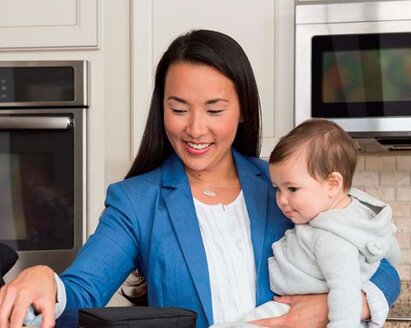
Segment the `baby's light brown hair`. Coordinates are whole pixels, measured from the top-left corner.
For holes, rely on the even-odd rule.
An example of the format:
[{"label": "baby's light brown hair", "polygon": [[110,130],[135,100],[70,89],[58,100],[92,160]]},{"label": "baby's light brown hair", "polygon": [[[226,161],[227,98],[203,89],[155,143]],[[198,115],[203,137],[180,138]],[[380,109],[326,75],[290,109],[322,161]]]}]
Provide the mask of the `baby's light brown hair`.
[{"label": "baby's light brown hair", "polygon": [[304,149],[306,154],[307,170],[312,177],[317,180],[324,180],[333,172],[339,172],[343,177],[343,185],[344,191],[348,191],[351,186],[357,162],[357,150],[353,142],[347,133],[339,126],[335,123],[327,120],[319,119],[310,119],[300,124],[281,139],[272,152],[269,159],[269,164],[276,164],[285,161],[298,150]]}]

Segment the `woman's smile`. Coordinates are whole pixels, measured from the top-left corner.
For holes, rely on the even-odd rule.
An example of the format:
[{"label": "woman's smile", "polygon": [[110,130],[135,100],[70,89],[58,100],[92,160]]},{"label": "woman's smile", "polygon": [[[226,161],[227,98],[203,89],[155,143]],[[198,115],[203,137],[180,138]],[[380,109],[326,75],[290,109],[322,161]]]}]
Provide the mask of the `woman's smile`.
[{"label": "woman's smile", "polygon": [[188,152],[194,155],[200,155],[204,154],[208,152],[212,143],[201,143],[185,142],[187,149]]}]

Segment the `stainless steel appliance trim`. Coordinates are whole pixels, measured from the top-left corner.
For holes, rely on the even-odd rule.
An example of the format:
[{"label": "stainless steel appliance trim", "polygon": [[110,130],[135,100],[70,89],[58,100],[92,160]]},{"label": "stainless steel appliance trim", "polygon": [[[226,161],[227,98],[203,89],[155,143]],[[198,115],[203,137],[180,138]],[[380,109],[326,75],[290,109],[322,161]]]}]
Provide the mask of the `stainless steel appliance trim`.
[{"label": "stainless steel appliance trim", "polygon": [[74,71],[74,91],[75,97],[74,101],[64,101],[42,102],[26,102],[22,103],[10,102],[4,102],[0,103],[0,107],[23,107],[27,108],[32,107],[57,107],[61,106],[68,107],[88,107],[88,87],[87,83],[88,79],[88,62],[82,60],[80,61],[0,61],[0,67],[73,67]]},{"label": "stainless steel appliance trim", "polygon": [[[295,126],[311,117],[311,41],[314,36],[319,35],[350,34],[375,33],[406,32],[411,31],[411,19],[409,20],[399,21],[359,22],[353,23],[325,24],[318,24],[296,25],[295,53],[295,119]],[[389,118],[385,117],[382,119],[386,120]],[[409,120],[405,122],[410,125]],[[411,18],[411,14],[407,15]]]},{"label": "stainless steel appliance trim", "polygon": [[65,129],[72,127],[72,121],[70,117],[58,116],[54,117],[48,116],[5,116],[7,117],[0,116],[0,129]]},{"label": "stainless steel appliance trim", "polygon": [[411,1],[371,1],[344,3],[338,3],[304,4],[296,6],[296,24],[340,23],[359,22],[406,20],[410,20],[411,5]]},{"label": "stainless steel appliance trim", "polygon": [[[42,263],[53,267],[57,273],[63,272],[67,268],[67,263],[71,263],[84,242],[85,231],[86,211],[86,193],[87,188],[86,179],[86,125],[86,108],[63,108],[51,109],[47,108],[45,109],[26,109],[18,110],[18,115],[26,115],[45,114],[52,115],[57,113],[73,117],[74,125],[74,156],[76,159],[74,163],[74,215],[75,219],[74,224],[74,240],[73,249],[60,250],[26,251],[18,251],[19,255],[19,259],[14,266],[5,277],[7,281],[17,276],[17,274],[27,267]],[[0,110],[0,117],[4,115],[16,114],[16,110]]]},{"label": "stainless steel appliance trim", "polygon": [[378,132],[395,132],[399,135],[401,132],[408,133],[411,129],[411,117],[401,117],[396,118],[392,117],[385,117],[383,118],[352,118],[334,119],[330,119],[350,132],[354,133],[357,132],[370,132],[370,134],[372,130],[373,135],[377,135]]},{"label": "stainless steel appliance trim", "polygon": [[406,322],[411,322],[411,317],[389,317],[385,320],[388,321],[395,321],[393,322],[397,321]]}]

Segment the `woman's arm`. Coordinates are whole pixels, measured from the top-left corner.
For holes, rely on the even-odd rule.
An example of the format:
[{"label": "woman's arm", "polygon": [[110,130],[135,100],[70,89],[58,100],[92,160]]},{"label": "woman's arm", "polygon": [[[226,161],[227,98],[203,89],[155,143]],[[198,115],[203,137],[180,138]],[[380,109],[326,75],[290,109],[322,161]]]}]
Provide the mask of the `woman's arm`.
[{"label": "woman's arm", "polygon": [[[325,328],[328,322],[328,313],[327,294],[319,294],[317,295],[301,295],[276,297],[275,301],[284,303],[290,305],[290,311],[286,314],[280,317],[274,318],[264,319],[253,321],[254,324],[262,326],[274,328],[278,327],[313,328]],[[400,281],[398,273],[392,265],[387,261],[383,259],[376,273],[372,276],[371,281],[382,291],[389,306],[393,304],[398,297],[400,292]],[[372,311],[370,313],[364,292],[363,295],[363,301],[362,320],[370,319],[369,312],[372,320]]]},{"label": "woman's arm", "polygon": [[378,326],[382,326],[384,324],[390,308],[397,298],[400,292],[400,282],[398,274],[392,265],[387,260],[383,260],[380,265],[379,269],[370,280],[361,288],[366,296],[367,304],[369,311],[368,317],[364,315],[364,306],[363,309],[363,318],[369,319]]},{"label": "woman's arm", "polygon": [[384,294],[386,299],[389,306],[392,306],[398,297],[400,293],[400,279],[398,274],[395,268],[387,261],[384,258],[375,274],[371,277],[370,281],[376,285]]},{"label": "woman's arm", "polygon": [[[101,218],[99,225],[96,231],[82,248],[73,265],[69,267],[61,277],[64,283],[67,297],[67,309],[76,309],[81,307],[100,306],[105,304],[131,271],[135,268],[135,261],[138,248],[134,222],[130,222],[134,213],[124,192],[117,186],[112,186],[109,190],[106,202],[107,207]],[[43,318],[42,327],[54,327],[57,286],[53,271],[49,268],[44,266],[36,266],[27,269],[20,273],[17,278],[1,288],[0,293],[0,327],[16,326],[21,328],[27,310],[31,304],[36,313],[41,313]]]},{"label": "woman's arm", "polygon": [[97,307],[105,305],[128,275],[134,270],[137,262],[137,254],[139,247],[137,239],[137,227],[134,220],[135,212],[123,188],[118,184],[113,184],[108,189],[105,208],[95,232],[90,237],[80,251],[72,265],[60,276],[66,288],[67,302],[66,310],[75,310],[81,307]]}]

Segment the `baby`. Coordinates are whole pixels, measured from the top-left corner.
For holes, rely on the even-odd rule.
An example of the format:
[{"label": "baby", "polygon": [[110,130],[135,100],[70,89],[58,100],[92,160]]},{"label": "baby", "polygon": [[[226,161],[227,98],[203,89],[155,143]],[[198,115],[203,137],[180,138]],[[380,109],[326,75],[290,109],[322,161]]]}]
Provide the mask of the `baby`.
[{"label": "baby", "polygon": [[[374,274],[383,258],[395,265],[400,259],[400,251],[395,236],[395,228],[391,221],[391,208],[386,204],[362,192],[351,187],[356,164],[357,152],[349,136],[336,124],[327,120],[313,119],[302,123],[281,139],[271,154],[269,171],[276,193],[277,204],[287,218],[293,221],[295,225],[293,229],[286,231],[285,236],[272,245],[273,255],[269,260],[270,286],[273,292],[279,295],[309,294],[328,293],[329,323],[327,327],[331,328],[342,327],[346,328],[367,327],[366,323],[361,321],[362,300],[361,287]],[[281,315],[289,311],[288,305],[270,301],[258,307],[245,317],[245,321]],[[229,327],[241,327],[241,324],[233,324]]]}]

